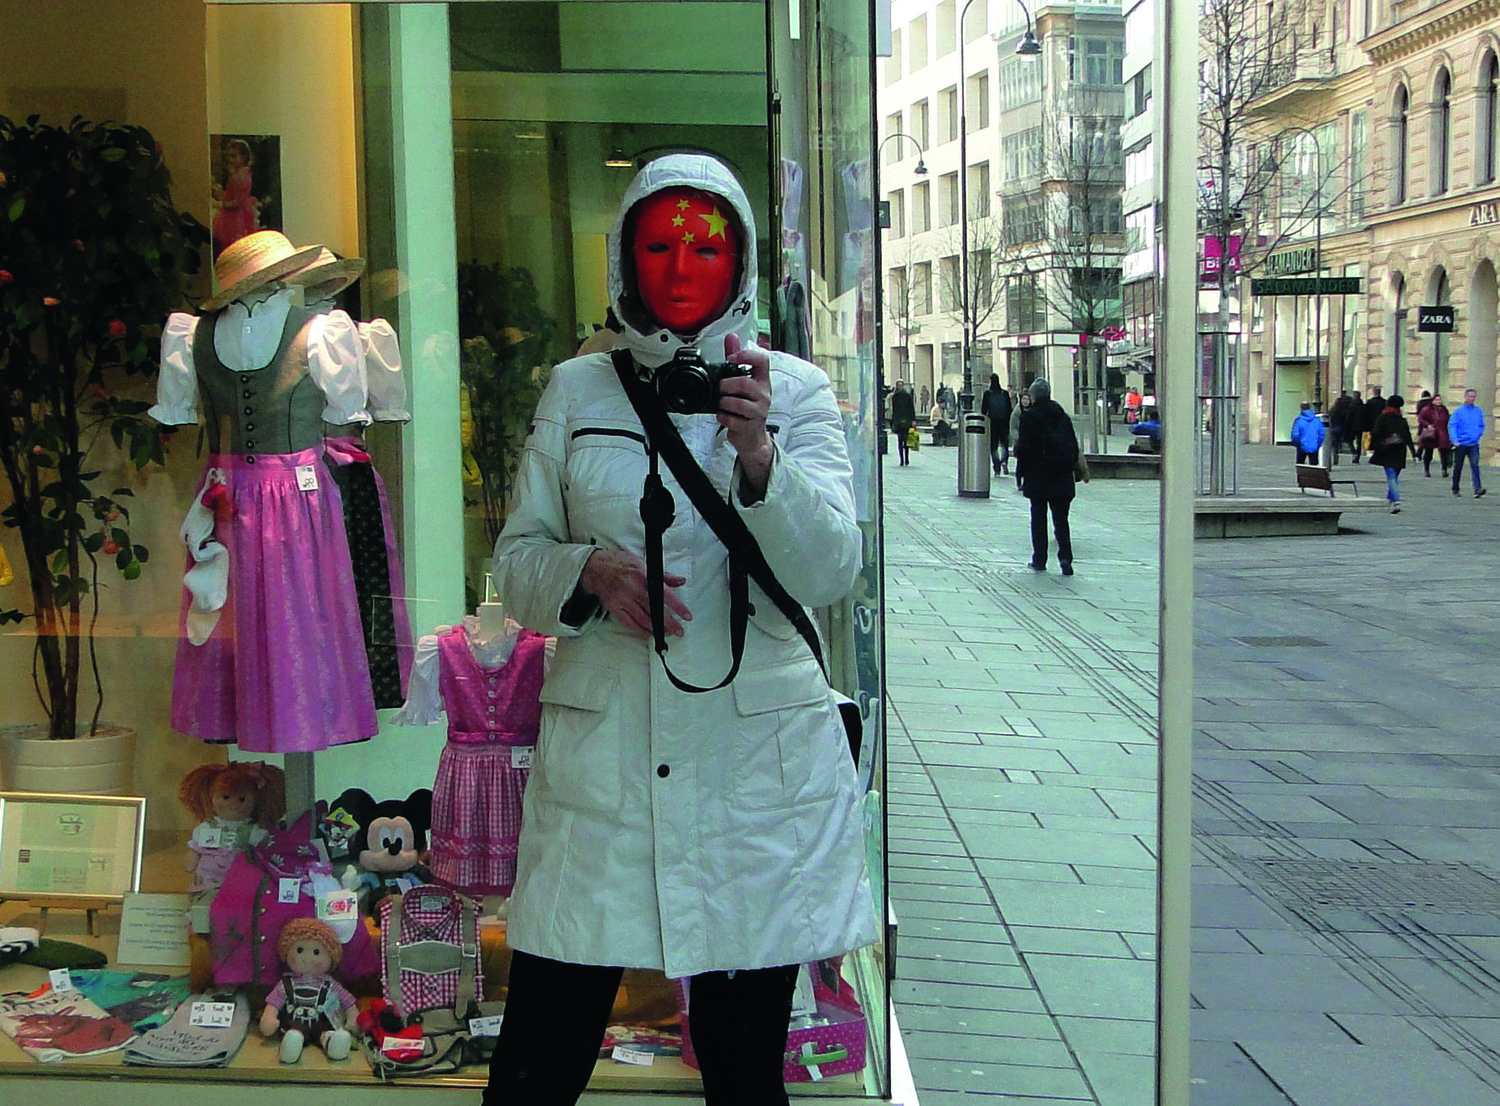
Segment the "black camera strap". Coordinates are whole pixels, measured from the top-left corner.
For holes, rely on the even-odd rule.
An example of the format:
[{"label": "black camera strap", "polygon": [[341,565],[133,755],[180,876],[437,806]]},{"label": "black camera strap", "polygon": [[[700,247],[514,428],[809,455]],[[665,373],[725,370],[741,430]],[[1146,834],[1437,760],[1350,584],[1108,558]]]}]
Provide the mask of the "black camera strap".
[{"label": "black camera strap", "polygon": [[[646,432],[651,467],[641,501],[641,512],[646,531],[647,581],[655,647],[674,686],[686,692],[706,692],[727,686],[736,676],[741,664],[749,612],[747,577],[754,580],[802,636],[827,679],[827,672],[816,630],[803,607],[780,584],[751,532],[732,505],[721,498],[653,393],[637,374],[634,358],[628,349],[619,349],[610,354],[622,386]],[[658,473],[659,454],[692,504],[728,551],[729,567],[732,668],[723,681],[713,687],[699,687],[679,680],[666,665],[667,645],[664,624],[664,572],[662,538],[673,519],[674,504]]]}]

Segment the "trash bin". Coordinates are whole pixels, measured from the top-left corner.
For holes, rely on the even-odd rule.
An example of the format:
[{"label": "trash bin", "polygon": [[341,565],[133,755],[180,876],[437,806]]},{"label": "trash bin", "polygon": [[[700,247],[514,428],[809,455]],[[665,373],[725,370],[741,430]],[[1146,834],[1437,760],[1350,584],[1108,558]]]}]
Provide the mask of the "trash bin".
[{"label": "trash bin", "polygon": [[988,418],[981,414],[968,413],[961,416],[962,425],[959,444],[959,495],[963,497],[988,498],[990,494],[991,471]]}]

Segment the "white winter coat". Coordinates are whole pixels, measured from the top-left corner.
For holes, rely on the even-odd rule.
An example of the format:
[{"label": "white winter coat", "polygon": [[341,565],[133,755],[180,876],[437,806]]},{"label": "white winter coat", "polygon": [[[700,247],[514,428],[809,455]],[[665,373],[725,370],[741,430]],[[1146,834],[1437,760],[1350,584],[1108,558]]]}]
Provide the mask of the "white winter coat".
[{"label": "white winter coat", "polygon": [[[596,609],[578,626],[562,617],[593,547],[646,554],[638,503],[648,466],[640,424],[605,353],[559,364],[541,400],[519,471],[519,501],[495,547],[495,578],[508,611],[524,625],[562,639],[545,685],[540,743],[528,788],[508,940],[513,948],[567,962],[661,969],[671,976],[798,963],[846,952],[877,939],[878,929],[866,869],[858,786],[835,701],[803,639],[755,584],[742,670],[730,687],[702,695],[675,690],[647,641],[630,634]],[[764,499],[749,508],[738,500],[735,454],[713,416],[672,416],[689,447],[722,494],[731,497],[786,590],[809,608],[831,604],[851,591],[862,556],[842,421],[826,376],[806,361],[773,351],[771,424],[776,454]],[[675,154],[647,165],[629,188],[609,240],[611,295],[630,347],[648,368],[667,360],[683,340],[653,329],[626,291],[620,262],[623,215],[645,195],[684,184],[710,191],[732,203],[746,231],[745,278],[729,311],[694,342],[708,360],[723,359],[724,335],[753,333],[756,269],[753,220],[747,199],[728,169],[708,157]],[[727,554],[662,463],[660,472],[676,503],[675,521],[664,537],[665,572],[687,577],[679,592],[694,614],[683,638],[670,638],[668,658],[677,676],[702,686],[717,683],[730,668]]]}]

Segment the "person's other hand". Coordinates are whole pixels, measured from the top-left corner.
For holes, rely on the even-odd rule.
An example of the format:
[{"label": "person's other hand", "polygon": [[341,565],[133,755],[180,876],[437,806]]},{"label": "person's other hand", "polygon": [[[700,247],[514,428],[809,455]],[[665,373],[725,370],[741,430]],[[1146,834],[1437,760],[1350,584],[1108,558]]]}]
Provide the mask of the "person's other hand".
[{"label": "person's other hand", "polygon": [[735,447],[745,479],[756,498],[764,494],[774,452],[766,421],[770,411],[771,394],[769,353],[759,348],[744,349],[738,335],[731,334],[726,337],[726,357],[730,362],[750,366],[752,374],[748,377],[734,377],[722,381],[718,420],[726,429],[730,443]]},{"label": "person's other hand", "polygon": [[[652,637],[651,611],[645,564],[640,558],[626,552],[595,549],[585,565],[579,580],[584,589],[595,596],[615,620],[638,636]],[[684,621],[691,621],[691,611],[673,590],[686,582],[685,577],[664,573],[664,624],[667,635],[682,637],[685,631],[674,613]]]}]

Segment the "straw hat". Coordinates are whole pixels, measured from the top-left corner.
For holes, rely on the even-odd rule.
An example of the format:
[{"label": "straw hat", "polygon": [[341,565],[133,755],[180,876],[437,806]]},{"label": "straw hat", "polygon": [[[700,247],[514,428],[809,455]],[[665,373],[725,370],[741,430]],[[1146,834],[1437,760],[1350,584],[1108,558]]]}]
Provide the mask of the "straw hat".
[{"label": "straw hat", "polygon": [[291,274],[284,279],[285,283],[305,287],[308,301],[313,302],[329,299],[341,292],[361,276],[365,268],[365,260],[358,258],[339,258],[325,247],[320,247],[317,258],[310,265]]},{"label": "straw hat", "polygon": [[264,230],[242,237],[226,248],[215,262],[215,278],[220,291],[202,304],[201,311],[215,311],[256,289],[280,280],[290,273],[303,268],[316,258],[320,246],[295,247],[282,233],[272,230]]}]

